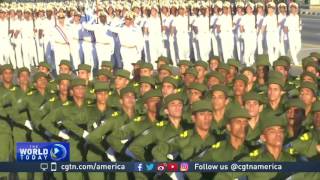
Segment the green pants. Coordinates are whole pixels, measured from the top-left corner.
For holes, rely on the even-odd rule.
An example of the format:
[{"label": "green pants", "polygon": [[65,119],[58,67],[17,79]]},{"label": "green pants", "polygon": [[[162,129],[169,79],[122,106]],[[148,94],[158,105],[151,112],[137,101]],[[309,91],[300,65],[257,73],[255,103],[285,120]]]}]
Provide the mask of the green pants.
[{"label": "green pants", "polygon": [[[28,141],[27,136],[27,131],[25,129],[18,127],[13,127],[13,145],[14,149],[13,147],[14,156],[17,156],[16,155],[16,143],[19,142],[26,142]],[[27,180],[28,178],[28,173],[24,172],[20,172],[18,173],[17,173],[19,180]],[[15,158],[17,157],[13,157]]]},{"label": "green pants", "polygon": [[[70,147],[70,161],[73,162],[79,162],[83,161],[83,155],[82,151],[83,145],[77,140],[72,138],[71,137],[69,141]],[[67,180],[83,180],[84,178],[83,173],[81,172],[66,172]]]},{"label": "green pants", "polygon": [[[103,158],[101,154],[97,153],[90,149],[88,149],[87,153],[86,158],[88,162],[102,162],[103,160]],[[106,179],[104,177],[105,174],[102,172],[89,172],[88,175],[90,180],[102,180]]]},{"label": "green pants", "polygon": [[[11,158],[10,157],[12,154],[13,147],[12,136],[10,133],[0,133],[0,143],[1,141],[0,150],[0,162],[9,162]],[[0,178],[7,178],[8,180],[9,173],[5,172],[1,172],[0,174]]]}]

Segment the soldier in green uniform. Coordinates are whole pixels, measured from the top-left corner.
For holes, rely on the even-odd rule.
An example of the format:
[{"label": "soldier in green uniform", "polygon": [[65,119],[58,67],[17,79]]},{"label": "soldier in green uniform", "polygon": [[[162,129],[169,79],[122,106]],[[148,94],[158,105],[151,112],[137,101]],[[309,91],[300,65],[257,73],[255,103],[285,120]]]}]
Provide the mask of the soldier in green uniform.
[{"label": "soldier in green uniform", "polygon": [[219,84],[224,84],[225,82],[225,78],[220,72],[216,71],[212,71],[206,74],[206,83],[209,90],[210,88],[211,90],[212,86]]},{"label": "soldier in green uniform", "polygon": [[196,61],[194,64],[194,66],[198,73],[197,74],[196,82],[199,83],[204,83],[206,75],[208,71],[208,67],[209,69],[207,62],[203,61]]},{"label": "soldier in green uniform", "polygon": [[100,64],[101,69],[105,69],[111,72],[112,74],[113,72],[113,65],[111,61],[102,61],[101,66]]},{"label": "soldier in green uniform", "polygon": [[237,103],[242,106],[244,105],[243,98],[244,94],[245,94],[247,89],[248,79],[245,75],[241,74],[240,74],[234,78],[234,82],[232,87],[233,95],[232,99],[232,103]]},{"label": "soldier in green uniform", "polygon": [[209,68],[210,71],[216,71],[217,67],[218,68],[220,61],[220,57],[218,56],[214,56],[212,57],[208,60]]},{"label": "soldier in green uniform", "polygon": [[[255,150],[249,153],[249,156],[244,157],[239,161],[244,162],[294,162],[295,158],[285,151],[283,147],[283,143],[285,138],[285,133],[286,121],[284,116],[277,116],[273,113],[269,113],[261,117],[261,132],[262,132],[260,137],[262,142],[264,143],[264,147]],[[285,179],[290,175],[285,173],[271,172],[247,172],[238,176],[245,176],[249,179]]]},{"label": "soldier in green uniform", "polygon": [[89,80],[92,76],[91,69],[93,68],[89,65],[85,64],[79,64],[78,67],[78,72],[77,77],[86,81],[86,89],[87,87],[86,94],[86,102],[88,105],[93,104],[94,104],[95,100],[95,95],[94,93],[93,82]]},{"label": "soldier in green uniform", "polygon": [[113,76],[111,72],[105,69],[102,69],[98,70],[98,71],[96,75],[96,80],[105,82],[106,83],[110,83],[111,80]]},{"label": "soldier in green uniform", "polygon": [[157,63],[157,68],[158,72],[160,68],[162,65],[169,65],[170,63],[170,62],[168,58],[163,56],[161,56],[156,60],[158,61],[154,61]]},{"label": "soldier in green uniform", "polygon": [[211,129],[212,127],[212,132],[216,137],[218,141],[224,139],[225,137],[225,127],[226,123],[225,116],[227,113],[227,107],[229,103],[229,99],[227,94],[228,90],[226,86],[224,85],[216,85],[212,87],[211,94],[211,101],[213,112],[213,119]]},{"label": "soldier in green uniform", "polygon": [[256,59],[256,76],[257,74],[256,80],[256,84],[257,90],[259,94],[266,94],[267,92],[267,87],[268,77],[270,62],[269,64],[269,59],[268,55],[258,55]]},{"label": "soldier in green uniform", "polygon": [[151,77],[153,74],[153,65],[150,63],[142,63],[140,64],[139,73],[139,77],[143,76],[147,77]]},{"label": "soldier in green uniform", "polygon": [[197,73],[196,69],[192,68],[188,68],[184,74],[183,77],[183,84],[184,88],[189,86],[193,81],[194,83],[198,75],[198,71]]},{"label": "soldier in green uniform", "polygon": [[273,67],[275,71],[280,72],[283,76],[285,80],[285,83],[284,90],[288,92],[294,89],[295,87],[295,83],[294,85],[295,79],[295,78],[291,76],[290,76],[289,72],[290,66],[290,58],[286,56],[280,56],[277,60],[273,62]]},{"label": "soldier in green uniform", "polygon": [[68,60],[61,60],[59,66],[59,74],[67,74],[71,75],[72,73],[72,65],[70,61]]},{"label": "soldier in green uniform", "polygon": [[193,63],[191,61],[185,60],[180,60],[178,64],[179,70],[179,74],[181,77],[182,80],[183,78],[182,76],[186,73],[187,69],[191,68],[192,66],[193,68]]},{"label": "soldier in green uniform", "polygon": [[[84,161],[84,150],[80,147],[84,146],[85,139],[88,135],[89,124],[88,109],[86,102],[85,104],[86,85],[86,81],[83,79],[77,78],[72,80],[71,85],[71,91],[73,96],[73,101],[67,101],[60,107],[51,112],[44,118],[45,124],[43,123],[44,128],[52,134],[63,139],[68,141],[70,145],[70,161]],[[83,174],[78,172],[73,173],[66,173],[67,179],[84,179]],[[65,129],[61,131],[57,126],[58,123]]]},{"label": "soldier in green uniform", "polygon": [[237,75],[239,72],[240,66],[240,62],[237,60],[232,58],[227,60],[227,65],[229,65],[229,70],[226,76],[227,84],[227,86],[232,87],[234,79]]},{"label": "soldier in green uniform", "polygon": [[246,90],[246,92],[248,92],[252,91],[257,92],[256,81],[256,73],[254,68],[252,67],[245,67],[241,69],[241,73],[247,77],[248,79]]},{"label": "soldier in green uniform", "polygon": [[153,77],[149,77],[141,76],[140,79],[139,86],[136,87],[139,89],[134,91],[138,91],[137,96],[138,96],[136,104],[136,108],[138,113],[140,114],[144,114],[146,111],[145,112],[144,104],[141,97],[146,93],[151,90],[155,89],[155,79]]},{"label": "soldier in green uniform", "polygon": [[224,84],[228,84],[228,81],[227,76],[229,72],[230,68],[230,67],[229,65],[224,63],[220,63],[217,69],[217,71],[221,73],[223,76],[224,78],[225,76],[225,80]]},{"label": "soldier in green uniform", "polygon": [[161,89],[162,94],[164,98],[171,94],[177,93],[178,85],[178,84],[177,80],[172,77],[167,77],[163,79]]},{"label": "soldier in green uniform", "polygon": [[300,86],[300,94],[299,96],[302,102],[304,103],[305,107],[305,114],[306,118],[303,122],[303,125],[305,129],[310,129],[310,128],[312,125],[312,107],[313,103],[317,100],[317,86],[314,84],[310,82],[302,82]]},{"label": "soldier in green uniform", "polygon": [[310,72],[316,75],[317,75],[317,74],[319,70],[318,63],[314,61],[309,61],[311,62],[307,62],[304,66],[303,68],[305,72]]},{"label": "soldier in green uniform", "polygon": [[[112,106],[113,108],[121,110],[121,106],[119,102],[120,96],[120,92],[123,88],[127,87],[130,81],[130,72],[126,70],[118,70],[115,75],[115,78],[113,84],[110,86],[111,90],[109,94],[108,104]],[[112,86],[113,85],[115,86]]]},{"label": "soldier in green uniform", "polygon": [[[211,126],[212,122],[212,109],[210,106],[210,101],[201,100],[196,102],[192,106],[192,118],[195,125],[193,129],[182,132],[180,135],[169,142],[161,142],[153,148],[152,152],[153,156],[156,161],[161,162],[171,160],[175,160],[179,156],[182,160],[187,161],[192,159],[197,156],[204,151],[211,147],[216,141],[215,137],[210,133]],[[171,174],[172,176],[175,174]]]},{"label": "soldier in green uniform", "polygon": [[[233,104],[229,112],[228,117],[228,122],[226,126],[228,133],[226,140],[220,141],[212,145],[212,147],[205,152],[194,159],[195,161],[208,162],[220,162],[237,161],[245,156],[249,153],[249,150],[245,143],[247,132],[248,121],[250,117],[246,109],[242,107],[238,104]],[[219,173],[215,179],[226,179],[221,177],[227,176],[227,174],[223,173]],[[191,173],[193,177],[194,175],[199,176],[199,174],[195,174]],[[194,177],[191,179],[199,179],[199,177]]]},{"label": "soldier in green uniform", "polygon": [[158,86],[159,85],[160,85],[166,77],[169,77],[173,75],[173,71],[172,66],[165,64],[161,65],[158,69],[158,71],[157,82],[156,80]]}]

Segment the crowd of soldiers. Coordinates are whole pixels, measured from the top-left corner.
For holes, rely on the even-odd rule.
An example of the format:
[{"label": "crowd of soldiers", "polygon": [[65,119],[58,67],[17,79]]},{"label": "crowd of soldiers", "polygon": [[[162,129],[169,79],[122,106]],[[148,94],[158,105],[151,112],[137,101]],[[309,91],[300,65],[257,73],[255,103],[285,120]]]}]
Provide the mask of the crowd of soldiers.
[{"label": "crowd of soldiers", "polygon": [[254,3],[239,1],[232,3],[228,1],[223,2],[219,0],[214,2],[209,1],[185,2],[176,1],[144,2],[133,1],[132,3],[121,1],[86,3],[79,2],[57,3],[2,3],[0,9],[1,49],[5,49],[0,54],[0,63],[12,63],[16,68],[34,66],[43,61],[47,61],[57,69],[60,61],[64,59],[71,60],[74,68],[83,63],[88,64],[97,68],[102,61],[112,61],[117,68],[132,70],[131,63],[141,59],[154,65],[157,58],[161,55],[170,58],[175,66],[181,60],[206,60],[213,56],[220,56],[225,63],[230,58],[236,58],[243,64],[250,66],[254,63],[255,54],[269,53],[269,62],[275,61],[279,56],[290,55],[295,65],[301,64],[296,57],[301,48],[301,24],[299,16],[299,5],[293,1],[288,5],[284,2],[276,4],[272,1]]},{"label": "crowd of soldiers", "polygon": [[[131,9],[125,5],[120,8],[116,5],[101,5],[102,9],[107,8],[107,13],[97,10],[99,19],[97,23],[81,23],[82,14],[71,8],[68,15],[64,14],[65,6],[52,7],[49,3],[45,8],[37,9],[37,19],[47,23],[44,29],[26,30],[31,27],[34,17],[34,10],[0,8],[0,19],[5,19],[7,11],[13,17],[17,16],[16,20],[11,19],[9,24],[1,22],[1,35],[5,41],[1,41],[1,52],[4,58],[0,68],[0,153],[0,161],[15,161],[16,142],[51,142],[66,141],[70,143],[70,161],[103,161],[114,162],[147,161],[161,162],[176,161],[226,162],[230,161],[251,162],[293,162],[318,161],[320,150],[320,131],[319,71],[320,53],[314,52],[301,60],[303,72],[297,76],[289,74],[292,64],[299,62],[291,50],[291,57],[274,53],[281,50],[278,36],[279,30],[277,24],[269,25],[277,16],[268,16],[263,21],[268,47],[268,54],[254,52],[259,34],[251,41],[245,41],[247,31],[245,23],[240,24],[246,55],[246,42],[251,42],[250,60],[233,58],[230,44],[237,44],[232,33],[232,24],[223,25],[228,19],[227,15],[218,15],[221,23],[217,27],[223,40],[216,50],[201,46],[205,40],[212,44],[215,35],[205,30],[209,22],[205,16],[207,8],[199,8],[203,16],[185,16],[186,6],[169,5],[172,13],[176,7],[180,13],[177,17],[161,15],[164,25],[166,17],[174,19],[169,25],[174,28],[174,40],[178,48],[176,59],[169,53],[162,57],[163,37],[173,38],[166,35],[167,29],[161,33],[161,25],[152,24],[153,19],[148,19],[143,33],[134,25],[138,19],[142,22],[143,16],[136,16],[140,11],[140,6],[136,7],[132,3],[133,11],[124,12],[124,26],[108,35],[110,23],[115,19],[121,20],[122,12]],[[96,172],[84,173],[76,172],[47,174],[20,172],[16,174],[0,173],[0,178],[25,179],[142,179],[233,179],[238,178],[259,179],[285,179],[290,176],[294,179],[319,179],[319,173],[300,173],[294,174],[270,172],[266,173],[130,173],[123,172],[109,173]],[[298,21],[294,13],[286,18],[286,22],[297,22],[283,25],[290,43],[291,28],[300,35]],[[219,7],[219,1],[212,6],[218,13],[222,8],[225,14],[231,10],[226,1]],[[69,35],[66,30],[74,25],[89,30],[80,35],[74,31]],[[197,48],[180,48],[190,46],[189,39],[194,35],[198,43]],[[158,6],[150,6],[151,14],[158,18]],[[94,48],[99,62],[95,63],[93,56],[86,54],[86,50],[93,52]],[[9,25],[12,36],[7,37],[2,25]],[[118,52],[123,61],[123,70],[115,59]],[[196,51],[202,55],[190,62],[190,55]],[[275,38],[272,53],[269,48],[270,39]],[[149,49],[145,49],[145,35],[147,31]],[[274,10],[275,5],[268,3],[268,12]],[[160,39],[158,46],[153,44],[153,37]],[[21,54],[16,55],[20,42],[22,47]],[[72,22],[65,26],[66,17],[70,17]],[[30,41],[42,43],[45,44],[42,48]],[[95,35],[95,49],[90,39]],[[37,49],[37,54],[28,54],[33,49]],[[116,13],[112,17],[108,13],[110,9]],[[290,4],[291,12],[298,6]],[[256,8],[252,5],[246,6],[246,10]],[[11,27],[18,27],[23,29],[11,31]],[[190,32],[187,25],[194,21]],[[49,43],[54,52],[46,48]],[[34,72],[30,70],[31,66],[37,67]],[[34,31],[44,36],[34,36]],[[170,9],[166,6],[162,5],[161,9]],[[52,29],[52,34],[45,36]],[[296,38],[294,45],[299,45]],[[94,65],[98,71],[93,71]],[[230,31],[223,29],[230,27]],[[76,45],[77,53],[73,49]]]}]

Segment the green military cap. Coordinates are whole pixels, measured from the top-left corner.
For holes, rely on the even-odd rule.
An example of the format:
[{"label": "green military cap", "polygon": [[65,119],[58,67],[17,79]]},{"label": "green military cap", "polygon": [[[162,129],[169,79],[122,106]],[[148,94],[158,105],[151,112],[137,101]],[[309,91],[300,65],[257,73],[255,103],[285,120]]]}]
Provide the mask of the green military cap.
[{"label": "green military cap", "polygon": [[216,60],[220,62],[220,57],[218,56],[215,56],[211,57],[208,61],[209,64],[212,60]]},{"label": "green military cap", "polygon": [[178,66],[185,65],[189,66],[189,67],[193,66],[193,63],[191,61],[187,60],[180,60],[178,64]]},{"label": "green military cap", "polygon": [[185,73],[186,74],[190,74],[196,77],[197,77],[198,73],[195,68],[188,68]]},{"label": "green military cap", "polygon": [[237,80],[242,80],[247,86],[248,80],[247,76],[243,75],[244,74],[240,74],[236,76],[234,80],[234,82]]},{"label": "green military cap", "polygon": [[204,84],[193,82],[188,86],[188,89],[194,89],[200,91],[201,93],[205,93],[203,92],[207,91],[207,88]]},{"label": "green military cap", "polygon": [[310,56],[308,56],[302,59],[302,64],[303,70],[305,66],[308,62],[312,62],[315,60]]},{"label": "green military cap", "polygon": [[141,84],[142,83],[146,83],[151,85],[154,86],[155,84],[156,83],[154,78],[153,77],[143,76],[141,77],[140,78],[139,84],[140,83]]},{"label": "green military cap", "polygon": [[153,65],[150,63],[141,63],[140,65],[140,69],[145,69],[143,68],[153,70]]},{"label": "green military cap", "polygon": [[316,52],[311,52],[310,55],[312,57],[314,57],[318,59],[319,61],[320,59],[320,53]]},{"label": "green military cap", "polygon": [[155,62],[157,63],[161,61],[165,62],[165,64],[170,64],[168,58],[164,56],[162,56],[158,57],[158,58]]},{"label": "green military cap", "polygon": [[300,90],[303,88],[307,88],[313,91],[313,92],[316,97],[317,93],[317,85],[315,83],[307,82],[302,82],[300,85]]},{"label": "green military cap", "polygon": [[259,104],[260,104],[264,103],[262,101],[262,99],[258,93],[254,92],[248,92],[244,94],[243,98],[244,102],[251,100],[254,100],[259,102]]},{"label": "green military cap", "polygon": [[69,80],[69,82],[72,78],[71,75],[67,74],[59,74],[57,78],[58,83],[59,83],[63,80]]},{"label": "green military cap", "polygon": [[164,78],[162,83],[166,83],[164,82],[172,84],[173,86],[178,87],[178,83],[177,80],[172,77],[166,77]]},{"label": "green military cap", "polygon": [[312,78],[314,81],[315,82],[317,82],[317,78],[318,79],[316,75],[314,73],[308,72],[304,72],[300,75],[300,79],[303,80],[304,78],[304,77],[308,76]]},{"label": "green military cap", "polygon": [[216,71],[212,71],[206,74],[206,78],[209,79],[212,77],[218,78],[217,79],[221,82],[219,83],[223,83],[225,80],[225,78],[220,72]]},{"label": "green military cap", "polygon": [[251,118],[251,117],[248,112],[244,107],[242,107],[237,103],[233,103],[228,110],[228,111],[227,115],[226,115],[229,122],[233,119],[236,118],[243,118],[247,119]]},{"label": "green military cap", "polygon": [[242,73],[246,71],[250,71],[254,76],[255,74],[256,73],[254,68],[252,67],[244,67],[243,69],[242,67],[241,73]]},{"label": "green military cap", "polygon": [[219,84],[212,86],[211,90],[211,94],[216,91],[220,91],[224,92],[225,95],[228,96],[228,89],[225,85]]},{"label": "green military cap", "polygon": [[233,58],[231,58],[227,60],[227,64],[230,66],[234,66],[235,67],[240,68],[240,62],[237,60]]},{"label": "green military cap", "polygon": [[139,65],[144,62],[142,60],[138,60],[138,61],[130,64],[135,65]]},{"label": "green military cap", "polygon": [[288,62],[286,60],[282,59],[277,59],[277,60],[273,62],[273,67],[282,66],[288,68],[290,67],[290,63],[289,65]]},{"label": "green military cap", "polygon": [[275,71],[270,71],[272,72],[269,72],[268,80],[268,84],[277,84],[281,86],[281,88],[284,88],[285,84],[285,80],[283,75],[279,72]]},{"label": "green military cap", "polygon": [[18,75],[19,77],[22,72],[26,72],[30,73],[29,69],[25,67],[21,67],[23,68],[19,68],[18,71]]},{"label": "green military cap", "polygon": [[292,107],[295,107],[301,109],[305,109],[305,106],[303,102],[298,98],[292,98],[294,99],[290,99],[286,102],[285,106],[286,110],[287,110]]},{"label": "green military cap", "polygon": [[277,59],[280,60],[280,59],[286,61],[289,67],[292,61],[292,59],[288,56],[281,56]]},{"label": "green military cap", "polygon": [[191,109],[192,113],[201,112],[207,111],[212,112],[212,106],[210,102],[211,101],[205,100],[200,100],[195,102],[191,105]]},{"label": "green military cap", "polygon": [[120,92],[120,97],[122,97],[126,94],[128,93],[132,93],[135,94],[135,92],[134,88],[133,88],[129,86],[126,87],[121,89]]},{"label": "green military cap", "polygon": [[256,60],[256,66],[270,66],[269,60],[269,56],[267,54],[263,54],[261,55],[257,55]]},{"label": "green military cap", "polygon": [[162,70],[166,70],[170,72],[172,75],[173,71],[172,66],[165,64],[164,64],[159,67],[159,71]]},{"label": "green military cap", "polygon": [[115,75],[115,76],[119,76],[127,79],[130,79],[130,72],[128,70],[120,69],[119,70],[118,69]]},{"label": "green military cap", "polygon": [[160,90],[151,90],[147,92],[142,96],[142,101],[145,103],[149,98],[156,97],[162,97],[162,94]]},{"label": "green military cap", "polygon": [[206,69],[208,69],[209,66],[207,62],[200,60],[198,62],[197,60],[194,64],[195,68],[196,66],[200,66]]},{"label": "green military cap", "polygon": [[72,65],[70,61],[68,60],[61,60],[59,66],[64,65],[68,66],[71,70],[72,66]]},{"label": "green military cap", "polygon": [[33,77],[33,82],[36,82],[39,78],[44,77],[47,79],[49,78],[47,74],[42,72],[36,72]]},{"label": "green military cap", "polygon": [[51,67],[48,63],[43,61],[44,62],[40,62],[38,66],[39,68],[41,66],[46,68],[50,70],[51,68]]},{"label": "green military cap", "polygon": [[268,128],[274,126],[280,126],[284,128],[285,128],[287,123],[286,124],[286,120],[284,116],[285,115],[281,115],[279,116],[274,113],[269,112],[267,113],[261,113],[263,114],[259,117],[261,117],[261,121],[259,122],[261,122],[260,127],[263,132],[266,128]]},{"label": "green military cap", "polygon": [[105,82],[97,81],[94,83],[94,88],[95,92],[108,91],[109,91],[109,84]]},{"label": "green military cap", "polygon": [[102,61],[101,63],[101,67],[108,67],[113,68],[113,65],[111,61]]},{"label": "green military cap", "polygon": [[9,69],[10,70],[14,70],[13,66],[10,64],[5,64],[1,66],[1,72],[2,74],[3,70]]},{"label": "green military cap", "polygon": [[227,64],[223,63],[219,63],[219,65],[217,69],[224,69],[228,71],[230,70],[230,66]]},{"label": "green military cap", "polygon": [[112,78],[113,77],[112,72],[108,71],[110,70],[104,69],[99,69],[97,73],[97,76],[107,76],[108,78]]},{"label": "green military cap", "polygon": [[317,102],[313,103],[312,107],[312,111],[313,113],[318,112],[320,112],[320,101],[315,101]]},{"label": "green military cap", "polygon": [[78,65],[78,70],[84,70],[88,72],[91,72],[91,66],[86,64],[82,64]]},{"label": "green military cap", "polygon": [[175,101],[173,100],[178,100],[182,102],[183,102],[183,97],[179,94],[172,94],[168,95],[166,98],[165,96],[164,103],[164,108],[166,108],[170,102]]},{"label": "green military cap", "polygon": [[86,81],[84,79],[76,78],[71,81],[71,86],[72,88],[78,86],[86,86]]},{"label": "green military cap", "polygon": [[303,69],[306,70],[306,68],[310,66],[316,68],[314,69],[318,70],[318,65],[319,67],[318,62],[314,61],[309,61],[311,62],[307,62],[304,66]]}]

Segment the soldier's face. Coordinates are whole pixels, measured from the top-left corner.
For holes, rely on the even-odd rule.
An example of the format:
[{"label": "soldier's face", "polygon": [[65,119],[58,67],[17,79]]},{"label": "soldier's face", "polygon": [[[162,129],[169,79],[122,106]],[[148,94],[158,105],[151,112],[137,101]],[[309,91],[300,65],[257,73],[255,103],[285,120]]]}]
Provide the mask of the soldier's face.
[{"label": "soldier's face", "polygon": [[318,74],[318,72],[316,68],[312,66],[308,66],[307,68],[306,66],[306,72],[310,72],[316,75]]},{"label": "soldier's face", "polygon": [[235,97],[236,96],[243,96],[245,94],[246,90],[246,84],[241,80],[236,80],[234,83],[233,89]]},{"label": "soldier's face", "polygon": [[143,95],[147,92],[151,90],[152,88],[150,84],[146,83],[141,83],[140,86],[140,94]]},{"label": "soldier's face", "polygon": [[121,89],[125,87],[126,87],[129,82],[127,79],[123,77],[117,76],[115,80],[115,88],[117,89]]},{"label": "soldier's face", "polygon": [[207,84],[209,88],[209,89],[213,86],[219,84],[220,84],[220,82],[218,78],[214,77],[210,77],[208,80]]},{"label": "soldier's face", "polygon": [[219,65],[219,61],[217,60],[211,60],[209,64],[209,65],[211,71],[215,71],[218,67]]},{"label": "soldier's face", "polygon": [[227,98],[225,94],[223,93],[225,92],[219,91],[214,91],[212,94],[212,101],[211,99],[212,105],[214,110],[221,110],[225,108],[227,104]]},{"label": "soldier's face", "polygon": [[253,13],[253,9],[249,6],[247,6],[246,9],[247,14],[252,14]]},{"label": "soldier's face", "polygon": [[320,112],[315,112],[314,114],[313,121],[314,127],[315,129],[320,130]]},{"label": "soldier's face", "polygon": [[149,77],[152,76],[152,70],[147,68],[142,68],[142,70],[141,68],[139,72],[141,73],[139,73],[141,78],[143,76]]},{"label": "soldier's face", "polygon": [[97,103],[100,104],[105,104],[108,98],[108,92],[106,91],[98,91],[100,92],[96,92]]},{"label": "soldier's face", "polygon": [[160,101],[160,97],[151,97],[153,98],[149,98],[146,103],[146,107],[149,112],[157,113],[158,109],[159,109]]},{"label": "soldier's face", "polygon": [[168,71],[163,69],[159,71],[159,80],[161,81],[166,77],[168,77],[172,74]]},{"label": "soldier's face", "polygon": [[280,86],[281,85],[275,84],[269,84],[268,89],[268,97],[269,101],[275,101],[280,99],[282,94],[282,90]]},{"label": "soldier's face", "polygon": [[108,82],[109,80],[109,78],[107,76],[103,75],[99,75],[97,79],[100,81],[104,82]]},{"label": "soldier's face", "polygon": [[246,137],[248,125],[248,120],[244,118],[236,118],[232,119],[230,123],[227,126],[227,127],[230,132],[231,136],[232,136],[243,139],[244,138]]},{"label": "soldier's face", "polygon": [[70,74],[71,72],[71,70],[68,66],[64,65],[60,65],[59,68],[59,73],[62,74]]},{"label": "soldier's face", "polygon": [[197,70],[198,74],[197,78],[204,78],[204,76],[205,76],[207,71],[206,70],[204,67],[200,66],[196,66],[195,69]]},{"label": "soldier's face", "polygon": [[36,85],[35,85],[37,89],[45,89],[47,87],[48,81],[45,77],[41,77],[36,81]]},{"label": "soldier's face", "polygon": [[205,112],[198,112],[194,114],[196,115],[193,115],[193,120],[195,124],[195,127],[205,131],[211,130],[210,129],[212,122],[213,117],[212,112],[208,111],[203,111]]},{"label": "soldier's face", "polygon": [[304,76],[303,78],[303,82],[308,82],[315,83],[314,79],[312,77],[308,76]]},{"label": "soldier's face", "polygon": [[128,93],[127,93],[122,97],[120,103],[121,101],[122,106],[126,108],[131,109],[135,107],[135,97],[134,93],[130,92]]},{"label": "soldier's face", "polygon": [[275,69],[276,71],[281,73],[282,74],[286,77],[287,77],[288,73],[287,69],[283,66],[276,66]]},{"label": "soldier's face", "polygon": [[296,7],[292,6],[291,5],[290,12],[293,14],[297,14],[298,10]]},{"label": "soldier's face", "polygon": [[266,128],[263,132],[261,136],[261,140],[268,146],[273,147],[282,147],[284,139],[284,129],[280,126],[271,126],[273,127]]},{"label": "soldier's face", "polygon": [[243,74],[244,75],[248,78],[248,84],[251,83],[252,83],[256,80],[254,74],[250,71],[246,70],[248,71],[244,71]]},{"label": "soldier's face", "polygon": [[268,7],[267,12],[268,10],[268,14],[273,14],[274,12],[274,8],[270,7]]},{"label": "soldier's face", "polygon": [[5,69],[4,71],[3,69],[2,76],[2,80],[7,83],[12,83],[13,77],[13,71],[9,69]]},{"label": "soldier's face", "polygon": [[299,96],[302,102],[307,106],[309,106],[313,104],[316,100],[316,98],[312,90],[308,88],[303,88],[300,90],[300,94]]},{"label": "soldier's face", "polygon": [[162,91],[162,95],[165,97],[171,94],[175,93],[175,87],[170,83],[164,82],[162,86],[162,90],[160,91]]},{"label": "soldier's face", "polygon": [[70,81],[68,80],[62,80],[59,84],[59,92],[63,94],[68,94],[68,93],[70,86]]},{"label": "soldier's face", "polygon": [[301,124],[301,123],[305,118],[305,113],[304,115],[305,111],[302,109],[300,109],[296,107],[290,107],[286,113],[286,118],[288,122],[288,125],[291,126],[299,127]]},{"label": "soldier's face", "polygon": [[80,79],[89,80],[90,74],[88,71],[84,70],[79,70],[78,75],[78,76]]},{"label": "soldier's face", "polygon": [[186,65],[180,65],[179,68],[179,72],[180,74],[184,74],[188,68],[188,66]]},{"label": "soldier's face", "polygon": [[30,73],[26,71],[22,71],[24,72],[21,72],[18,78],[19,84],[24,84],[25,85],[29,84],[30,80]]},{"label": "soldier's face", "polygon": [[259,102],[255,100],[247,100],[245,103],[245,108],[248,112],[251,117],[257,117],[261,111],[262,107],[263,106],[260,106]]},{"label": "soldier's face", "polygon": [[178,100],[174,100],[170,102],[167,107],[165,111],[166,115],[167,113],[169,117],[174,118],[178,118],[178,119],[182,117],[183,109],[183,105],[182,101]]},{"label": "soldier's face", "polygon": [[202,93],[199,91],[195,89],[189,89],[188,91],[188,95],[189,103],[192,104],[192,103],[197,101],[201,99]]},{"label": "soldier's face", "polygon": [[193,82],[195,81],[196,77],[194,75],[190,74],[185,74],[183,78],[184,78],[184,82],[186,86],[188,86]]},{"label": "soldier's face", "polygon": [[48,74],[49,73],[49,69],[43,66],[39,66],[38,70],[40,71],[38,72],[44,72],[42,73]]},{"label": "soldier's face", "polygon": [[80,99],[84,99],[85,98],[86,88],[85,86],[76,86],[72,88],[72,93],[74,98]]}]

